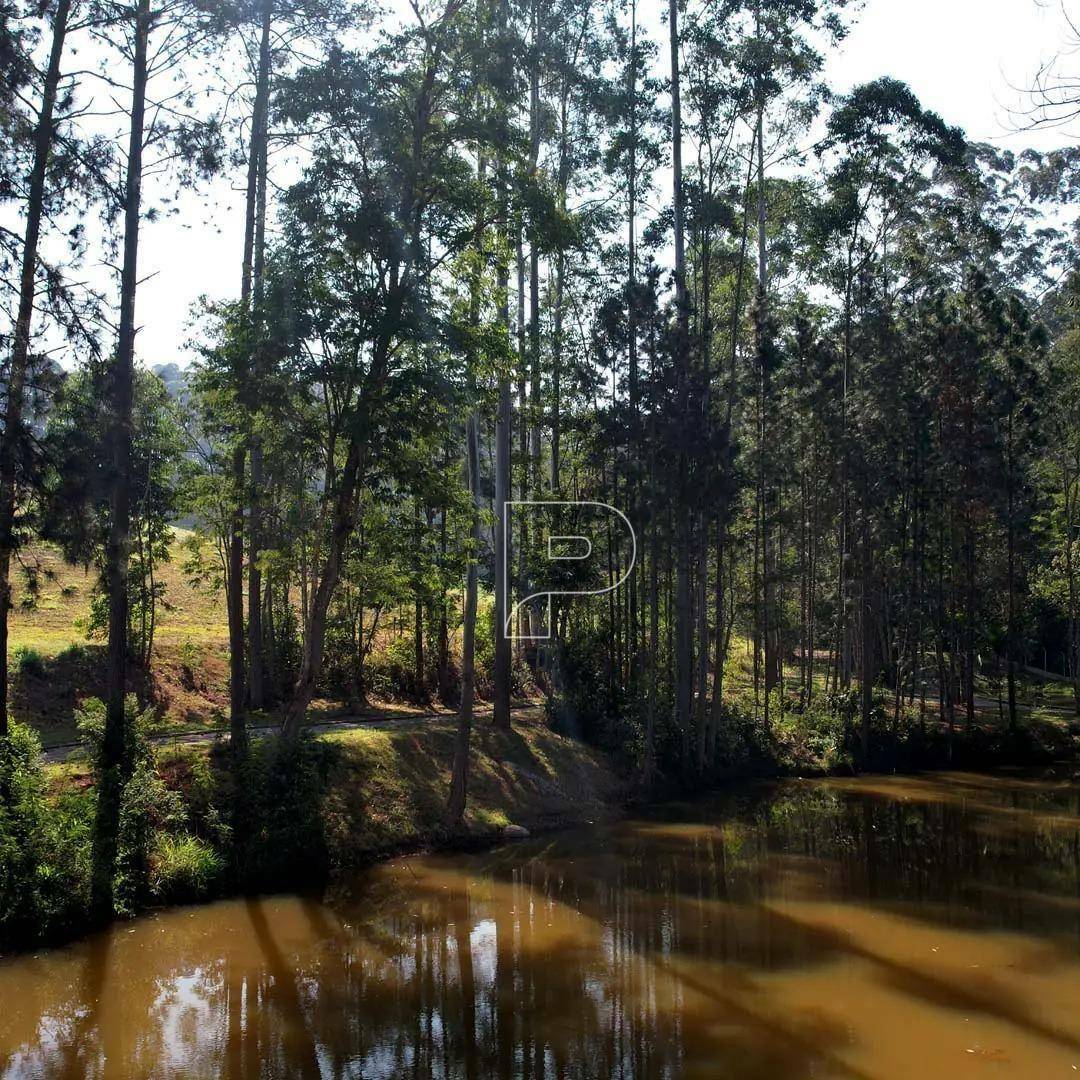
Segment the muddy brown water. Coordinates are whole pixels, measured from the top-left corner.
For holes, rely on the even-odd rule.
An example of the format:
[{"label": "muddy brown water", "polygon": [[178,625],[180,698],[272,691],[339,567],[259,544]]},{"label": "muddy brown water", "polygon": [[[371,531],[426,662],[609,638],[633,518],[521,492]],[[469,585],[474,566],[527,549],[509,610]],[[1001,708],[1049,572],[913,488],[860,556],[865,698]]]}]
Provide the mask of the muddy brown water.
[{"label": "muddy brown water", "polygon": [[358,876],[329,896],[247,899],[164,912],[64,948],[0,960],[0,1075],[37,1077],[674,1078],[861,1078],[1070,1077],[1080,1072],[1080,785],[1030,777],[947,774],[908,779],[872,778],[765,785],[662,808],[614,826],[557,834],[480,854],[398,860]]}]

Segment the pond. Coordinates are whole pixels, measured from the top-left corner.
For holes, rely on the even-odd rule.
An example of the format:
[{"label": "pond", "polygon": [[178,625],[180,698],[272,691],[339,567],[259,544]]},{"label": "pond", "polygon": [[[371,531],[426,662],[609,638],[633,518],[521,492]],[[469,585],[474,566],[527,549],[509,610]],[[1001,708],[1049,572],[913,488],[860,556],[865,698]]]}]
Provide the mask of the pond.
[{"label": "pond", "polygon": [[955,773],[900,779],[876,777],[741,787],[700,801],[665,805],[611,826],[560,833],[477,854],[398,859],[357,876],[325,897],[286,896],[238,900],[167,911],[62,948],[0,961],[0,1076],[64,1077],[647,1078],[860,1078],[1065,1077],[1080,1071],[1080,785],[1021,774],[993,776]]}]

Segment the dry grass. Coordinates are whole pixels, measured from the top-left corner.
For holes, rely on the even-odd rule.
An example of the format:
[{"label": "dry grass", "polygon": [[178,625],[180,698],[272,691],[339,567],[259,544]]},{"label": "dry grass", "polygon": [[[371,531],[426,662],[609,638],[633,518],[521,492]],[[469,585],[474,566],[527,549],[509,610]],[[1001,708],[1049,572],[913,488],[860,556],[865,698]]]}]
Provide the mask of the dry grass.
[{"label": "dry grass", "polygon": [[[21,552],[21,563],[38,574],[40,589],[36,604],[28,607],[29,594],[25,588],[25,576],[15,575],[15,606],[10,623],[10,645],[12,649],[22,646],[35,649],[47,656],[54,656],[73,645],[85,644],[91,599],[96,585],[96,571],[66,564],[55,547],[38,543]],[[183,560],[179,543],[188,533],[176,528],[172,559],[161,566],[157,579],[165,585],[164,602],[159,611],[156,640],[164,652],[190,641],[214,651],[224,649],[227,644],[227,619],[223,596],[208,589],[194,588],[185,577],[181,568]]]},{"label": "dry grass", "polygon": [[[46,747],[75,740],[73,713],[78,701],[104,692],[104,648],[101,641],[87,638],[91,603],[97,582],[96,571],[66,564],[55,546],[36,543],[21,553],[22,564],[36,575],[39,587],[35,597],[26,587],[26,575],[15,571],[15,605],[10,622],[10,651],[31,650],[41,657],[39,670],[12,670],[12,710],[15,718],[36,727]],[[223,596],[208,589],[193,587],[182,572],[182,554],[177,541],[173,547],[173,558],[160,568],[159,579],[165,586],[163,601],[159,607],[152,675],[133,686],[144,700],[153,700],[160,709],[163,730],[194,728],[218,724],[227,702],[227,620]],[[185,677],[181,656],[194,654],[198,660],[194,682]],[[186,533],[174,530],[178,542]]]}]

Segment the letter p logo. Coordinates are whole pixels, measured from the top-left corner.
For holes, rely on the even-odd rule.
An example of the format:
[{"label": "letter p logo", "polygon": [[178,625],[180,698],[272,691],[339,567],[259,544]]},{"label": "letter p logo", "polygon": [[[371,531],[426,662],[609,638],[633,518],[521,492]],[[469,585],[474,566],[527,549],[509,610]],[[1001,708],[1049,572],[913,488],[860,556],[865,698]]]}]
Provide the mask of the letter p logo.
[{"label": "letter p logo", "polygon": [[[501,568],[503,594],[507,599],[503,632],[509,640],[546,641],[552,636],[553,597],[599,596],[614,591],[630,576],[636,561],[636,535],[627,517],[617,508],[598,501],[513,500],[505,503],[502,517],[504,562]],[[511,542],[516,539],[527,557],[520,559],[517,580],[511,572]]]}]

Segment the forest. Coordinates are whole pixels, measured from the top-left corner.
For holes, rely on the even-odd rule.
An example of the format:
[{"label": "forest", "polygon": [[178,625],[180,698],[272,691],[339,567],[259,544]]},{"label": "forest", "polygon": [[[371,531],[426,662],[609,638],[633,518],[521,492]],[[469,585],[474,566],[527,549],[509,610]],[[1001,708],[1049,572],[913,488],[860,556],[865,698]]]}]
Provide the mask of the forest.
[{"label": "forest", "polygon": [[[448,838],[468,831],[477,738],[538,727],[602,752],[636,796],[697,791],[728,778],[1073,758],[1080,726],[1080,282],[1074,202],[1080,194],[1080,149],[1014,151],[974,141],[888,75],[839,93],[825,68],[861,14],[845,0],[419,0],[382,10],[363,0],[2,0],[0,21],[0,937],[65,933],[166,900],[288,880],[310,853],[325,862],[331,752],[310,724],[397,703],[443,718],[431,830]],[[202,193],[228,191],[241,237],[232,292],[201,297],[171,355],[142,349],[143,244]],[[1023,94],[1016,125],[1053,128],[1076,115],[1075,79],[1051,67]],[[165,677],[206,692],[185,720],[207,738],[164,760]],[[616,507],[632,528],[595,531],[588,560],[552,571],[552,544],[586,526],[583,504]],[[50,726],[35,705],[45,691],[66,693],[62,724],[85,744],[84,767],[49,764]],[[221,613],[222,634],[173,633],[184,596]],[[78,591],[85,603],[55,641],[31,633]],[[511,505],[551,502],[547,525],[510,522]]]}]

